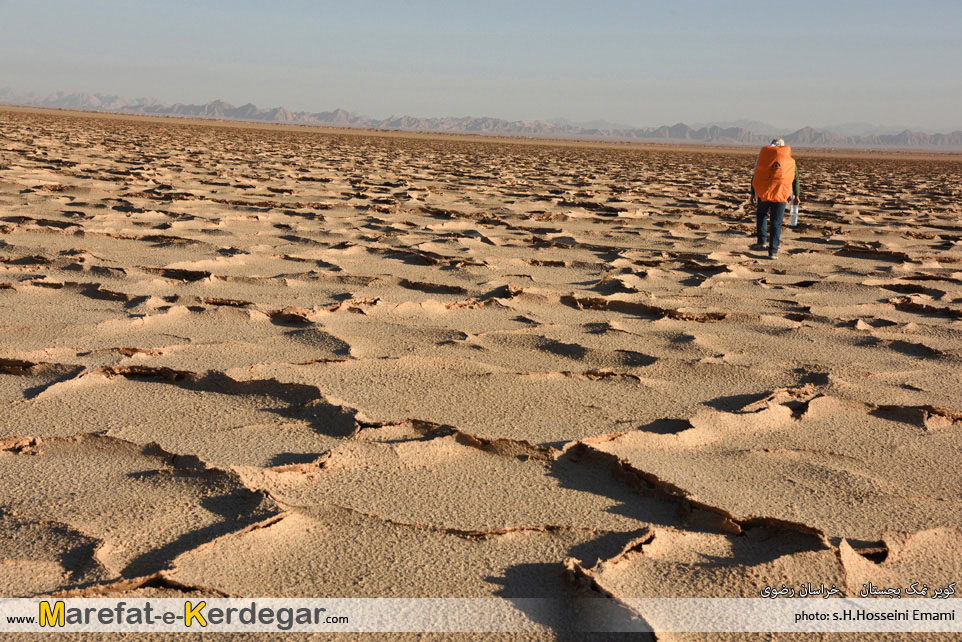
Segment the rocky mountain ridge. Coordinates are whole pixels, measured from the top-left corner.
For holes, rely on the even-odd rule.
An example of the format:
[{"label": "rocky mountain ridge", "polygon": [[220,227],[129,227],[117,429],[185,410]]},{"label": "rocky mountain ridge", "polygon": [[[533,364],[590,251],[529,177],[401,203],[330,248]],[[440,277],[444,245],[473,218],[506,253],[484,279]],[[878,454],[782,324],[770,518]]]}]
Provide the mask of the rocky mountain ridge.
[{"label": "rocky mountain ridge", "polygon": [[58,92],[45,96],[18,94],[7,88],[0,92],[0,104],[97,111],[115,113],[154,115],[336,127],[483,135],[596,140],[685,142],[693,143],[763,145],[778,135],[792,146],[827,147],[962,148],[962,130],[935,134],[906,130],[899,133],[846,136],[829,130],[806,127],[787,134],[776,131],[754,131],[741,127],[722,127],[717,125],[694,128],[682,123],[669,126],[637,128],[605,127],[584,127],[562,120],[511,121],[488,117],[442,117],[422,118],[407,116],[394,116],[384,119],[375,119],[338,109],[320,112],[293,112],[283,107],[263,109],[249,102],[238,107],[219,99],[202,105],[176,103],[171,105],[153,98],[131,99],[113,95],[79,92]]}]

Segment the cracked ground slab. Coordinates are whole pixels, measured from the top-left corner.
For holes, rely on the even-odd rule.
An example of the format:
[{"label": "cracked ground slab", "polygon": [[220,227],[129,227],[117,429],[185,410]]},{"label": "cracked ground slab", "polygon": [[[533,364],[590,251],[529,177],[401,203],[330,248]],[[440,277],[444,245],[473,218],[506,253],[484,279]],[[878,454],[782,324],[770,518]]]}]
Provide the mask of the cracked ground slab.
[{"label": "cracked ground slab", "polygon": [[[800,226],[783,234],[784,256],[775,264],[748,248],[754,220],[737,192],[751,163],[750,155],[430,139],[162,124],[0,110],[5,142],[0,154],[0,583],[9,594],[158,595],[549,595],[565,600],[584,592],[611,600],[656,588],[696,596],[750,595],[767,581],[901,582],[914,567],[933,585],[959,569],[962,335],[961,163],[917,160],[847,159],[806,153],[800,160],[813,187]],[[867,176],[873,189],[852,195],[844,187]]]}]

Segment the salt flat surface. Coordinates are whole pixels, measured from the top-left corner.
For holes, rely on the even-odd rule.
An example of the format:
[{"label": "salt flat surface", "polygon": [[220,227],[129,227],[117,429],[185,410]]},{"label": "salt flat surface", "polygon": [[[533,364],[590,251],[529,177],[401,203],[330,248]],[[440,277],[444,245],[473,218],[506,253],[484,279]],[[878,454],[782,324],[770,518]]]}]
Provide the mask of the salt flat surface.
[{"label": "salt flat surface", "polygon": [[778,261],[752,250],[754,218],[746,199],[753,157],[743,152],[511,143],[444,137],[378,135],[0,110],[0,593],[110,595],[565,597],[593,591],[614,597],[755,597],[767,583],[835,583],[853,597],[864,584],[962,581],[962,162],[956,159],[837,157],[797,152],[804,199],[799,227],[784,230]]}]

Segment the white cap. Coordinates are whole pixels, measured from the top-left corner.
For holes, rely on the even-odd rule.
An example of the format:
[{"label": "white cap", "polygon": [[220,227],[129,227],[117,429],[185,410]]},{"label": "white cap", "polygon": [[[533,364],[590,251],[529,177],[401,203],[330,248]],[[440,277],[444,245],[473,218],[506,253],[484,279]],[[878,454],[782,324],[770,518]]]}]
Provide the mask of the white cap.
[{"label": "white cap", "polygon": [[776,138],[771,141],[770,146],[784,146],[785,144],[784,140],[780,138]]}]

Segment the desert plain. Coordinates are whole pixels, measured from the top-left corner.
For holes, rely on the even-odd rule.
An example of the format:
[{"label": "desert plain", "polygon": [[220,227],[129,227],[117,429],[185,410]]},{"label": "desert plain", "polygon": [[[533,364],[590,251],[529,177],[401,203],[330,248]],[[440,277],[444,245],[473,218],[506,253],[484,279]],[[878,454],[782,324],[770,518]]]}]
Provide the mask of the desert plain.
[{"label": "desert plain", "polygon": [[798,226],[784,229],[778,261],[752,249],[755,216],[747,197],[755,150],[480,139],[136,118],[3,108],[0,112],[0,588],[3,596],[548,597],[556,599],[662,597],[756,597],[766,585],[825,583],[854,598],[865,584],[946,586],[962,577],[962,156],[797,151],[803,202]]}]

